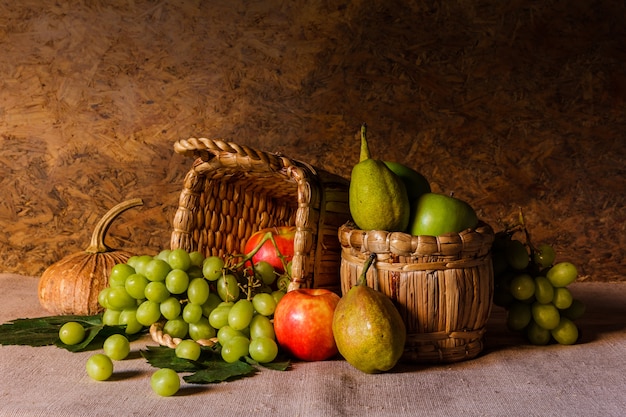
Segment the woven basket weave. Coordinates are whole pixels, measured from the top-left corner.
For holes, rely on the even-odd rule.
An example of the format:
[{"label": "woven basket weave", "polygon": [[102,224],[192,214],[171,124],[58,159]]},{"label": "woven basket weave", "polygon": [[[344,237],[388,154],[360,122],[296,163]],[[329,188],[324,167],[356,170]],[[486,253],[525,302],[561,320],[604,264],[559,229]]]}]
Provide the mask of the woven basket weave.
[{"label": "woven basket weave", "polygon": [[389,296],[398,308],[407,328],[407,338],[403,360],[416,363],[456,362],[476,357],[482,351],[485,326],[491,311],[493,290],[493,273],[490,250],[495,234],[489,225],[482,223],[475,229],[455,234],[448,234],[437,237],[427,236],[412,236],[405,233],[380,231],[359,231],[353,223],[348,222],[339,228],[339,239],[342,247],[341,258],[341,281],[343,293],[347,292],[356,282],[370,253],[375,253],[378,257],[367,273],[367,284]]},{"label": "woven basket weave", "polygon": [[177,153],[194,157],[194,163],[185,178],[179,201],[179,206],[174,218],[171,239],[171,249],[197,250],[207,255],[243,254],[245,241],[256,231],[263,228],[290,225],[296,226],[290,290],[302,287],[325,288],[340,293],[339,269],[341,260],[341,250],[337,237],[338,228],[349,219],[348,192],[348,180],[287,157],[260,151],[228,142],[203,138],[192,138],[176,142],[174,148]]}]

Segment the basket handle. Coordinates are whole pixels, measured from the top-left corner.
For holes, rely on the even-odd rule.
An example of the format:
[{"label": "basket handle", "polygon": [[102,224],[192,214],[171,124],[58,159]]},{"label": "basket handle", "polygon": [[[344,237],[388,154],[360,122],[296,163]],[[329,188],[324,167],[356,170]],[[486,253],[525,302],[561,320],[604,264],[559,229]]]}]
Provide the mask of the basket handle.
[{"label": "basket handle", "polygon": [[261,166],[268,167],[274,171],[278,171],[284,168],[297,165],[294,161],[286,157],[276,154],[257,150],[244,145],[241,145],[217,139],[199,138],[189,138],[176,141],[174,145],[174,149],[177,153],[188,156],[196,156],[206,160],[210,159],[215,156],[226,156],[231,155],[235,157],[248,159],[252,162],[259,162]]}]

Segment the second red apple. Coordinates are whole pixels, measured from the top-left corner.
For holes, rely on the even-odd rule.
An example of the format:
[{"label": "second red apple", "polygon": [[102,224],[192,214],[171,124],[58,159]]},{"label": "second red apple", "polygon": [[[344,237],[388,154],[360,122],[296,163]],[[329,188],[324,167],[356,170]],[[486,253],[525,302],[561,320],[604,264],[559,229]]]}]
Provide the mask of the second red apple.
[{"label": "second red apple", "polygon": [[[289,262],[294,257],[294,241],[296,230],[296,226],[282,226],[262,229],[252,234],[246,242],[244,250],[247,255],[257,247],[268,233],[271,233],[278,249],[284,258],[285,264]],[[284,272],[284,267],[279,255],[271,240],[268,239],[256,253],[252,258],[253,262],[265,261],[271,264],[275,270],[279,274]]]}]

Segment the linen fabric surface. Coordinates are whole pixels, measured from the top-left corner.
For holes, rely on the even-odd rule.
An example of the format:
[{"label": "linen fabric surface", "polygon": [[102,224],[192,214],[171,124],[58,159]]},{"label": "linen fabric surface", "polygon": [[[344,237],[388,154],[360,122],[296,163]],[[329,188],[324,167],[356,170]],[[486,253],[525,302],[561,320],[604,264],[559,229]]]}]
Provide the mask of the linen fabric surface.
[{"label": "linen fabric surface", "polygon": [[[71,353],[58,347],[0,346],[0,416],[24,417],[91,416],[233,416],[448,416],[624,416],[626,408],[626,283],[575,283],[568,288],[587,304],[587,313],[577,322],[583,334],[578,344],[571,346],[532,346],[506,329],[504,309],[494,307],[488,326],[485,349],[477,359],[450,364],[399,365],[392,372],[374,375],[363,374],[339,358],[322,362],[294,362],[288,371],[263,370],[253,376],[233,381],[203,385],[182,384],[179,393],[172,397],[160,397],[151,391],[150,376],[155,370],[139,354],[139,349],[155,343],[147,336],[131,344],[131,358],[114,363],[115,369],[111,380],[99,382],[90,379],[85,372],[85,362],[94,352]],[[3,294],[0,310],[0,323],[19,318],[51,315],[40,307],[37,297],[37,278],[0,273],[0,284]]]}]

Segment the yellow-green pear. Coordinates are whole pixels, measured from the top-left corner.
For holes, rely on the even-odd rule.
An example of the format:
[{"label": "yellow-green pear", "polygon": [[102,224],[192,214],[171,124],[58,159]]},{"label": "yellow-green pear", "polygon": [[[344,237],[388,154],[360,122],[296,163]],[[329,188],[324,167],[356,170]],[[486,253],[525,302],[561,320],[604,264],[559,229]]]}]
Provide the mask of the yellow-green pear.
[{"label": "yellow-green pear", "polygon": [[361,130],[361,140],[360,161],[352,169],[349,191],[349,203],[350,213],[357,227],[363,230],[405,231],[408,227],[410,215],[410,205],[406,188],[401,179],[381,160],[371,158],[366,136],[366,127],[363,123]]},{"label": "yellow-green pear", "polygon": [[407,334],[406,327],[399,312],[388,296],[367,286],[365,278],[367,270],[377,255],[373,253],[367,260],[357,283],[339,301],[334,311],[332,327],[336,344],[340,354],[354,367],[366,373],[378,373],[387,371],[393,368],[403,355]]}]

